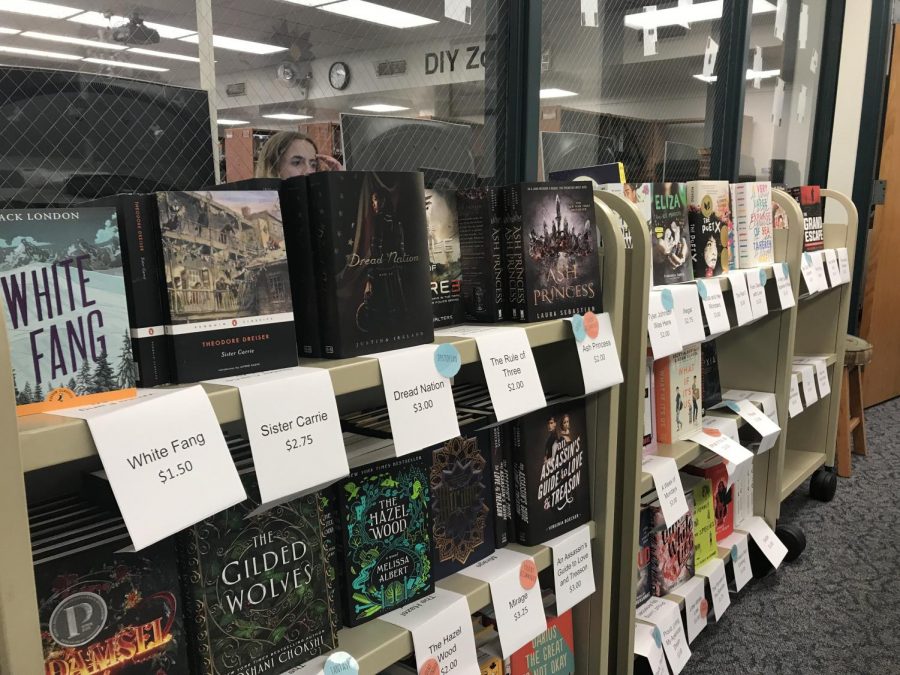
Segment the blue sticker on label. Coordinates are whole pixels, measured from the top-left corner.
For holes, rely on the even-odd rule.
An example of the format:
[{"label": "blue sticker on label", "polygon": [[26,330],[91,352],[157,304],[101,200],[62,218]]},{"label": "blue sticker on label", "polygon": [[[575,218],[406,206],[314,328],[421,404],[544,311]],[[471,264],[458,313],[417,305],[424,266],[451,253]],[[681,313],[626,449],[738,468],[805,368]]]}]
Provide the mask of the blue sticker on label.
[{"label": "blue sticker on label", "polygon": [[325,675],[358,675],[359,671],[359,665],[355,658],[347,652],[339,651],[341,652],[335,652],[328,657],[325,663],[323,670]]},{"label": "blue sticker on label", "polygon": [[674,299],[672,293],[670,289],[663,289],[661,295],[661,299],[663,307],[666,312],[672,311],[674,307]]},{"label": "blue sticker on label", "polygon": [[810,254],[808,253],[804,253],[803,256],[804,256],[804,260],[806,264],[811,266],[812,264],[812,258]]},{"label": "blue sticker on label", "polygon": [[708,292],[705,283],[698,281],[697,286],[698,293],[701,299],[705,301],[708,297]]},{"label": "blue sticker on label", "polygon": [[726,406],[734,412],[739,414],[740,408],[736,402],[732,401],[726,401]]},{"label": "blue sticker on label", "polygon": [[570,321],[572,328],[574,337],[577,342],[582,342],[587,338],[583,317],[577,314],[570,317]]},{"label": "blue sticker on label", "polygon": [[764,269],[760,268],[759,271],[759,276],[760,284],[765,287],[767,279],[766,273]]},{"label": "blue sticker on label", "polygon": [[735,562],[737,561],[739,553],[738,554],[738,549],[736,545],[733,545],[730,552],[732,561]]},{"label": "blue sticker on label", "polygon": [[454,377],[459,371],[461,367],[461,356],[457,348],[453,344],[447,343],[439,345],[435,351],[434,358],[435,365],[438,373],[445,377],[450,378]]},{"label": "blue sticker on label", "polygon": [[652,636],[654,640],[655,644],[657,648],[662,648],[662,635],[660,629],[654,626]]},{"label": "blue sticker on label", "polygon": [[787,262],[783,262],[782,264],[781,262],[783,273],[784,277],[789,277],[789,266]]}]

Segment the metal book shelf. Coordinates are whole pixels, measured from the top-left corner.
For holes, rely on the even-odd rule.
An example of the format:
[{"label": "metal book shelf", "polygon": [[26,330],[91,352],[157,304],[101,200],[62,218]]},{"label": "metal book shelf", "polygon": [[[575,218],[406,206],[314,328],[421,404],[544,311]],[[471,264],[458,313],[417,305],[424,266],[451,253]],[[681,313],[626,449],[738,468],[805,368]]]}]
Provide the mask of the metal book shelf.
[{"label": "metal book shelf", "polygon": [[[67,463],[97,456],[86,422],[45,414],[16,418],[12,373],[5,322],[0,321],[0,504],[4,544],[0,554],[0,673],[20,674],[42,672],[42,649],[27,516],[26,473],[52,468],[57,472],[71,471],[71,485],[76,485],[82,465]],[[577,645],[576,665],[579,673],[607,673],[610,647],[612,585],[615,578],[614,530],[621,385],[586,396],[588,426],[592,516],[591,528],[596,592],[574,608]],[[610,314],[614,337],[621,356],[626,353],[624,322],[633,309],[625,290],[642,282],[631,279],[625,261],[625,246],[617,215],[601,201],[595,200],[595,219],[600,233],[603,309]],[[569,323],[563,319],[529,324],[510,324],[525,329],[534,352],[545,391],[580,394],[583,390],[579,363]],[[409,632],[376,619],[360,627],[339,631],[339,647],[357,657],[364,675],[368,675],[408,656],[413,649]],[[302,361],[301,365],[325,368],[330,373],[341,413],[383,404],[380,370],[376,360],[360,357],[346,360]],[[203,385],[221,425],[240,428],[244,422],[238,391],[232,388]],[[437,341],[453,343],[459,350],[464,364],[456,381],[484,381],[474,338],[445,336]],[[456,574],[440,582],[440,586],[465,594],[473,612],[490,603],[488,585]],[[528,549],[510,546],[533,554],[540,569],[550,566],[550,549],[541,546]]]}]

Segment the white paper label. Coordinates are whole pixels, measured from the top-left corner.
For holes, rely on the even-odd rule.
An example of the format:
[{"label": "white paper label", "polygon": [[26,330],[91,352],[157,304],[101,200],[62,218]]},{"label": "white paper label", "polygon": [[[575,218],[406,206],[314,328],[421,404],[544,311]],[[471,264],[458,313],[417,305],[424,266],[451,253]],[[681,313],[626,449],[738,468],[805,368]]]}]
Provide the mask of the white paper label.
[{"label": "white paper label", "polygon": [[[656,55],[657,51],[656,45],[657,41],[657,30],[655,24],[648,24],[643,29],[643,54],[645,57],[649,56]],[[642,11],[649,13],[656,12],[656,5],[652,5],[648,6],[644,6]]]},{"label": "white paper label", "polygon": [[584,27],[599,27],[599,0],[581,0],[581,25]]},{"label": "white paper label", "polygon": [[785,86],[785,81],[781,78],[777,76],[776,81],[775,93],[774,91],[771,117],[773,126],[780,127],[783,121]]},{"label": "white paper label", "polygon": [[713,604],[713,608],[717,622],[720,621],[725,612],[730,605],[730,598],[728,590],[727,580],[724,561],[717,556],[696,569],[696,575],[707,578],[709,582]]},{"label": "white paper label", "polygon": [[762,47],[757,45],[753,49],[753,85],[754,89],[761,89],[761,77],[763,65]]},{"label": "white paper label", "polygon": [[772,267],[780,302],[782,309],[786,309],[795,306],[795,299],[793,293],[789,271],[788,263],[774,263]]},{"label": "white paper label", "polygon": [[792,368],[792,372],[799,374],[803,390],[803,398],[805,407],[809,407],[818,400],[818,398],[815,381],[815,370],[813,366],[809,365],[799,365],[795,363]]},{"label": "white paper label", "polygon": [[539,409],[546,407],[546,401],[532,351],[525,330],[521,328],[503,328],[475,334],[476,340],[487,385],[498,421],[503,421]]},{"label": "white paper label", "polygon": [[757,454],[766,452],[773,447],[780,432],[780,427],[765,414],[758,409],[753,403],[747,400],[729,402],[729,406],[733,411],[738,413],[761,437],[759,448],[757,450]]},{"label": "white paper label", "polygon": [[684,284],[667,286],[671,293],[674,300],[676,317],[680,339],[684,346],[700,342],[705,339],[706,335],[703,325],[700,299],[696,284]]},{"label": "white paper label", "polygon": [[776,12],[774,26],[774,35],[776,39],[783,41],[785,31],[787,16],[787,0],[777,0],[776,5]]},{"label": "white paper label", "polygon": [[[745,533],[736,531],[719,542],[719,546],[729,550],[732,563],[735,581],[735,592],[740,591],[752,578],[752,570],[749,557],[749,553],[747,537]],[[753,518],[748,518],[745,522],[746,525]]]},{"label": "white paper label", "polygon": [[718,43],[710,37],[708,37],[704,57],[702,74],[705,78],[709,78],[713,76],[715,69],[715,65],[719,48]]},{"label": "white paper label", "polygon": [[819,54],[817,50],[813,50],[813,52],[810,58],[809,68],[812,73],[816,74],[818,69],[819,63]]},{"label": "white paper label", "polygon": [[649,295],[648,326],[649,341],[655,359],[660,359],[666,356],[682,351],[683,347],[676,320],[674,300],[671,292],[666,293],[667,289],[661,290],[651,290]]},{"label": "white paper label", "polygon": [[711,335],[717,335],[728,331],[731,329],[720,281],[716,279],[696,281],[698,292],[701,298],[708,328]]},{"label": "white paper label", "polygon": [[444,0],[445,12],[445,17],[471,26],[471,0]]},{"label": "white paper label", "polygon": [[802,277],[809,293],[813,294],[819,291],[818,278],[815,271],[811,254],[805,251],[801,256],[801,271]]},{"label": "white paper label", "polygon": [[347,475],[349,470],[336,401],[329,373],[324,369],[300,367],[215,380],[211,383],[236,387],[239,391],[262,502],[267,504],[319,489]]},{"label": "white paper label", "polygon": [[321,655],[310,660],[285,672],[284,675],[325,675],[324,669],[327,660],[331,653]]},{"label": "white paper label", "polygon": [[662,646],[662,633],[657,627],[641,622],[635,622],[634,654],[645,657],[649,663],[652,675],[669,675],[669,671]]},{"label": "white paper label", "polygon": [[688,642],[692,643],[706,625],[708,609],[705,597],[705,582],[702,577],[694,576],[672,590],[673,594],[682,597],[685,603],[685,612]]},{"label": "white paper label", "polygon": [[833,249],[826,249],[823,251],[827,270],[829,282],[832,288],[844,283],[837,257],[837,252]]},{"label": "white paper label", "polygon": [[[752,459],[753,453],[737,443],[719,430],[711,427],[707,427],[689,437],[700,445],[717,454],[726,460],[736,464]],[[705,424],[709,416],[703,420]]]},{"label": "white paper label", "polygon": [[598,315],[591,314],[583,318],[579,317],[584,333],[580,332],[577,321],[573,317],[572,326],[586,393],[596,392],[622,383],[624,379],[608,313]]},{"label": "white paper label", "polygon": [[809,15],[809,6],[805,3],[801,3],[801,10],[799,19],[798,42],[799,49],[805,49],[808,35]]},{"label": "white paper label", "polygon": [[737,424],[737,420],[733,417],[727,417],[722,415],[712,414],[708,414],[702,418],[702,426],[704,429],[709,428],[717,430],[722,434],[736,443],[740,443],[739,433]]},{"label": "white paper label", "polygon": [[824,254],[822,250],[818,251],[814,251],[809,254],[812,262],[812,266],[816,277],[817,289],[821,291],[829,288],[825,269]]},{"label": "white paper label", "polygon": [[460,435],[450,380],[437,372],[434,356],[438,345],[431,344],[393,351],[377,355],[380,367],[396,456],[409,454]]},{"label": "white paper label", "polygon": [[434,593],[404,607],[384,615],[381,620],[394,624],[409,631],[412,636],[418,673],[439,673],[443,675],[462,675],[479,672],[471,615],[466,597],[438,587]]},{"label": "white paper label", "polygon": [[836,249],[841,278],[844,283],[849,283],[852,281],[849,263],[848,250],[843,247]]},{"label": "white paper label", "polygon": [[749,295],[752,314],[754,319],[762,318],[768,314],[768,308],[766,296],[765,287],[762,282],[765,279],[764,272],[761,268],[755,268],[744,271]]},{"label": "white paper label", "polygon": [[816,379],[818,386],[819,394],[820,398],[823,398],[831,393],[830,385],[826,360],[822,358],[817,358],[815,359],[809,359],[814,367],[816,372]]},{"label": "white paper label", "polygon": [[652,476],[655,487],[667,528],[676,524],[679,519],[688,513],[688,507],[678,469],[677,464],[673,458],[655,456],[650,456],[643,459],[642,469]]},{"label": "white paper label", "polygon": [[[135,549],[140,550],[244,500],[246,495],[211,404],[203,388],[197,385],[100,409],[86,417],[94,441]],[[152,506],[153,516],[148,518],[148,509]]]},{"label": "white paper label", "polygon": [[502,654],[507,658],[514,652],[545,631],[547,627],[536,570],[533,557],[505,548],[498,550],[483,560],[460,571],[459,574],[490,583],[491,597],[497,622]]},{"label": "white paper label", "polygon": [[585,525],[546,543],[552,550],[554,570],[555,592],[558,614],[563,613],[596,591],[593,569],[591,543],[589,527]]},{"label": "white paper label", "polygon": [[791,373],[791,385],[789,403],[789,415],[792,418],[800,414],[803,410],[803,405],[800,392],[799,379],[796,373]]},{"label": "white paper label", "polygon": [[746,276],[742,270],[735,270],[728,273],[728,277],[730,282],[737,321],[739,327],[752,321],[754,317],[746,280]]},{"label": "white paper label", "polygon": [[661,631],[664,650],[673,673],[677,675],[681,672],[691,656],[691,652],[687,642],[681,618],[679,604],[672,601],[657,597],[652,597],[636,610],[637,617],[654,625]]},{"label": "white paper label", "polygon": [[768,524],[764,519],[758,516],[754,516],[746,521],[742,526],[753,538],[756,544],[774,567],[778,568],[787,554],[788,550]]}]

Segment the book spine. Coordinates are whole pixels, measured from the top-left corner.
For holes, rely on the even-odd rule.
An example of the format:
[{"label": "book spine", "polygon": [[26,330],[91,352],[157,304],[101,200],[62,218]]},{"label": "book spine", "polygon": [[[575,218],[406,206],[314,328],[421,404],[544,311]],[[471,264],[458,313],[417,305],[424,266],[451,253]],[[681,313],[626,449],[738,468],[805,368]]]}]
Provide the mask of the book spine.
[{"label": "book spine", "polygon": [[700,208],[701,191],[697,183],[692,181],[686,184],[687,220],[692,264],[695,278],[705,278],[705,266],[703,260],[703,252],[698,249],[698,235],[702,228],[703,218]]},{"label": "book spine", "polygon": [[317,296],[315,262],[306,184],[302,183],[279,191],[283,214],[284,228],[290,274],[292,298],[298,341],[298,351],[302,357],[317,358],[322,356],[322,347],[320,333],[319,303]]},{"label": "book spine", "polygon": [[210,673],[211,663],[209,648],[208,631],[206,627],[206,610],[204,602],[198,591],[199,580],[202,576],[201,563],[197,546],[194,540],[195,530],[191,527],[175,535],[176,556],[178,563],[179,578],[183,604],[183,618],[189,664],[188,670],[192,673]]},{"label": "book spine", "polygon": [[732,197],[733,220],[735,231],[735,237],[737,250],[736,267],[740,269],[756,266],[753,260],[751,239],[748,197],[746,184],[734,185],[731,193]]},{"label": "book spine", "polygon": [[309,178],[308,189],[311,241],[314,252],[316,296],[319,312],[322,355],[329,358],[341,358],[341,343],[339,334],[336,280],[334,265],[333,221],[332,214],[334,205],[326,173]]},{"label": "book spine", "polygon": [[510,309],[510,319],[517,321],[525,321],[525,280],[520,185],[511,185],[504,188],[503,205],[503,211],[504,233],[503,242],[508,278],[508,294]]},{"label": "book spine", "polygon": [[493,320],[502,321],[509,317],[508,296],[507,290],[508,284],[508,274],[503,252],[502,193],[499,188],[489,188],[486,209],[488,218],[487,239],[486,243],[490,254],[492,277],[494,283],[493,292]]},{"label": "book spine", "polygon": [[671,357],[665,357],[654,362],[654,375],[653,380],[655,411],[655,416],[657,424],[657,438],[660,443],[669,444],[673,442],[673,432],[672,407],[673,403],[670,390],[671,384],[670,365]]},{"label": "book spine", "polygon": [[511,475],[513,483],[512,490],[515,510],[515,534],[517,542],[524,545],[531,545],[531,529],[529,525],[528,484],[526,463],[527,459],[521,425],[513,423],[511,427],[513,461],[511,468]]},{"label": "book spine", "polygon": [[494,535],[496,548],[505,547],[509,542],[509,523],[511,519],[509,493],[509,465],[504,455],[502,427],[498,426],[489,429],[492,462],[494,497],[495,504],[494,513],[495,522]]}]

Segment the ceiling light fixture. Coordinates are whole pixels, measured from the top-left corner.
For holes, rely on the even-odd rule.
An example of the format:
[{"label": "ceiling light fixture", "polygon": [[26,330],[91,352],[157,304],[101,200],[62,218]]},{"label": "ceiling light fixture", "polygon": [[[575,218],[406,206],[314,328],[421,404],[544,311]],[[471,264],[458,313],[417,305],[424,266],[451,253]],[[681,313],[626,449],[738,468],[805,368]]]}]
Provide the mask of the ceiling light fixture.
[{"label": "ceiling light fixture", "polygon": [[172,59],[199,63],[200,59],[197,57],[174,53],[170,52],[158,51],[134,47],[132,47],[127,50],[132,53],[156,57]]},{"label": "ceiling light fixture", "polygon": [[170,69],[160,67],[134,63],[130,62],[109,60],[110,59],[92,58],[85,58],[84,61],[86,62],[114,67],[119,67],[124,68],[157,72],[166,72]]},{"label": "ceiling light fixture", "polygon": [[429,18],[395,9],[364,0],[343,0],[318,7],[323,10],[332,13],[369,22],[401,29],[412,28],[437,23],[437,21]]},{"label": "ceiling light fixture", "polygon": [[63,19],[82,12],[83,10],[75,8],[32,0],[3,0],[0,3],[0,11],[31,15],[50,18]]},{"label": "ceiling light fixture", "polygon": [[368,104],[370,105],[354,106],[353,110],[368,112],[384,113],[389,112],[396,112],[408,110],[410,109],[408,107],[386,104]]},{"label": "ceiling light fixture", "polygon": [[[624,18],[625,27],[640,30],[657,28],[665,26],[681,25],[705,21],[720,19],[723,13],[724,0],[711,0],[711,1],[628,14]],[[776,6],[769,0],[753,0],[752,9],[752,14],[762,14],[776,11]]]},{"label": "ceiling light fixture", "polygon": [[[100,12],[92,11],[88,11],[68,18],[69,21],[100,27],[118,27],[128,22],[127,17],[116,15],[107,16]],[[162,38],[171,39],[179,39],[196,33],[196,31],[147,21],[143,23],[147,27],[157,31]]]},{"label": "ceiling light fixture", "polygon": [[[264,55],[285,51],[289,48],[223,36],[213,35],[213,46],[218,48],[260,55]],[[192,35],[187,37],[181,38],[182,41],[194,44],[199,44],[199,35]]]},{"label": "ceiling light fixture", "polygon": [[577,92],[556,88],[540,89],[539,96],[540,99],[548,99],[568,97],[573,96],[578,96]]},{"label": "ceiling light fixture", "polygon": [[312,116],[308,115],[288,113],[273,113],[271,114],[265,114],[261,117],[272,119],[281,120],[295,120],[312,119]]},{"label": "ceiling light fixture", "polygon": [[224,118],[218,118],[216,122],[220,125],[247,125],[250,123],[247,121]]},{"label": "ceiling light fixture", "polygon": [[77,55],[39,50],[0,45],[0,52],[8,53],[17,55],[28,56],[33,56],[45,58],[50,58],[62,60],[70,60],[74,61],[83,59]]},{"label": "ceiling light fixture", "polygon": [[59,42],[76,45],[116,51],[120,51],[126,49],[124,45],[108,43],[98,41],[52,34],[34,31],[26,31],[21,34],[24,37],[48,41]]}]

